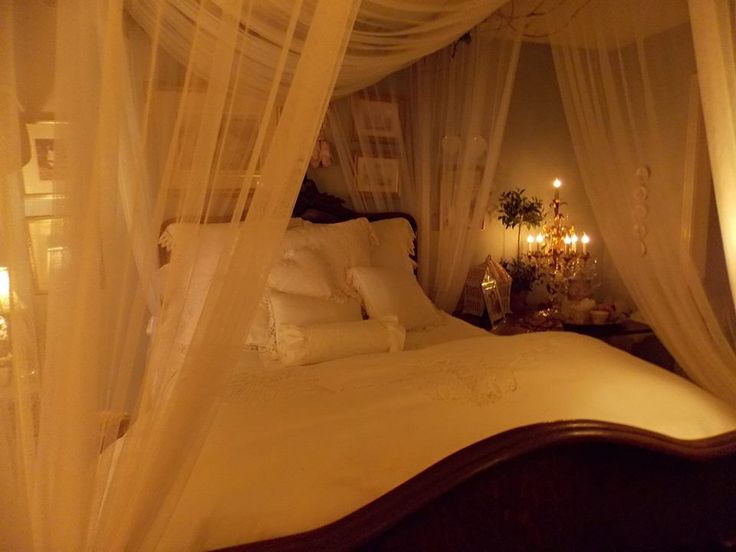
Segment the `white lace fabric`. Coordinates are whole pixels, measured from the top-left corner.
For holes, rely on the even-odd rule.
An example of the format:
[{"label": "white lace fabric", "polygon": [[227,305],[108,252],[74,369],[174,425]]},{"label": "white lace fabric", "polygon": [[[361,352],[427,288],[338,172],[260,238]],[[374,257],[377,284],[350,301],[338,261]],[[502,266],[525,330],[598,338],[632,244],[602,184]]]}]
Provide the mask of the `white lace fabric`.
[{"label": "white lace fabric", "polygon": [[242,368],[230,377],[215,424],[162,542],[169,550],[187,546],[175,529],[181,524],[200,520],[200,548],[209,549],[296,533],[318,527],[347,515],[443,458],[471,444],[502,431],[529,424],[572,419],[590,419],[626,424],[684,439],[702,438],[736,428],[736,411],[693,384],[591,338],[559,331],[511,337],[482,336],[445,342],[414,351],[360,355],[308,366],[288,367],[274,363]]}]

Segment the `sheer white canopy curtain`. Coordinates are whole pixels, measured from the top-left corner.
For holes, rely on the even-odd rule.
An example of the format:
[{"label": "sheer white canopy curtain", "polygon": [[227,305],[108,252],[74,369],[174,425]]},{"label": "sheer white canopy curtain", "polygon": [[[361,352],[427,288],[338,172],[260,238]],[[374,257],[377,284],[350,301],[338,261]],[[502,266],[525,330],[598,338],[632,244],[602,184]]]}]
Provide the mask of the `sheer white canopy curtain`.
[{"label": "sheer white canopy curtain", "polygon": [[471,263],[490,198],[517,67],[521,35],[500,39],[488,23],[475,29],[461,41],[434,54],[372,86],[332,104],[328,113],[328,124],[335,144],[348,194],[354,208],[363,211],[407,211],[418,221],[419,280],[439,308],[452,312],[457,303]]},{"label": "sheer white canopy curtain", "polygon": [[[167,34],[178,32],[169,19],[179,3],[153,1],[144,32],[124,10],[122,1],[60,2],[56,7],[54,179],[49,211],[48,249],[33,261],[50,259],[47,295],[38,296],[30,268],[17,135],[13,163],[2,163],[2,238],[12,291],[8,319],[12,349],[11,382],[2,388],[0,475],[3,503],[0,525],[0,548],[7,550],[144,550],[154,548],[212,416],[219,387],[238,355],[262,288],[265,273],[285,227],[338,72],[360,2],[354,1],[191,3],[181,59],[173,57],[165,47]],[[157,331],[149,344],[145,332],[160,221],[170,217],[194,221],[220,215],[227,216],[227,245],[214,260],[215,272],[200,313],[166,301],[171,289],[187,290],[195,284],[199,242],[192,239],[190,254],[173,258],[163,290],[165,331]],[[2,2],[2,84],[16,94],[13,69],[14,10],[24,9],[21,3]],[[213,191],[226,183],[234,199],[226,207]],[[126,412],[133,415],[126,435],[115,442]],[[264,7],[281,7],[283,17],[271,17]],[[298,42],[300,55],[286,64]],[[191,339],[183,339],[186,326],[192,327]],[[258,86],[252,86],[251,75],[259,73]],[[3,104],[3,119],[14,114]],[[260,33],[267,21],[268,41]]]},{"label": "sheer white canopy curtain", "polygon": [[[2,263],[10,270],[10,297],[2,312],[9,329],[10,354],[1,359],[0,398],[0,550],[155,550],[208,429],[223,380],[235,363],[253,362],[241,350],[271,262],[284,231],[330,96],[352,92],[442,47],[488,16],[502,1],[361,0],[72,0],[54,3],[55,50],[47,53],[56,65],[38,69],[54,72],[53,136],[48,137],[45,209],[39,231],[24,211],[25,193],[31,186],[18,107],[23,98],[15,76],[15,38],[23,33],[20,2],[0,2],[0,97],[11,99],[0,103],[0,231]],[[224,220],[225,246],[212,252],[199,225],[176,248],[164,276],[158,270],[157,240],[162,221],[169,219],[192,222]],[[194,544],[197,526],[178,528]],[[158,313],[159,323],[148,337],[149,315]],[[198,305],[187,299],[194,295],[205,298]]]},{"label": "sheer white canopy curtain", "polygon": [[688,0],[701,95],[720,222],[733,300],[736,305],[736,3],[730,0]]},{"label": "sheer white canopy curtain", "polygon": [[[658,336],[689,376],[715,394],[736,403],[736,353],[712,306],[704,282],[693,261],[689,242],[682,239],[683,189],[687,182],[688,132],[699,116],[697,90],[694,85],[695,63],[685,0],[672,0],[668,14],[681,13],[683,24],[673,28],[662,26],[653,34],[651,23],[645,36],[643,23],[655,17],[645,2],[620,2],[593,0],[574,20],[563,25],[551,18],[549,22],[556,71],[578,163],[601,232],[615,263],[637,305],[656,330]],[[705,110],[710,119],[723,117],[731,119],[710,129],[708,135],[717,134],[723,145],[709,140],[708,145],[717,160],[726,153],[723,148],[733,144],[732,119],[727,101],[722,111],[726,67],[722,65],[699,77],[713,88],[704,91],[703,102],[718,102],[718,114]],[[733,244],[732,225],[733,195],[728,190],[734,186],[727,159],[721,159],[721,175],[723,192],[716,189],[720,214],[731,218],[722,221],[725,242]],[[710,186],[708,175],[693,184],[696,189]],[[725,36],[721,34],[720,52],[725,52]],[[730,87],[731,108],[735,89]],[[714,262],[706,270],[717,270]],[[729,305],[718,305],[719,309],[726,310]],[[714,28],[724,28],[713,21]]]}]

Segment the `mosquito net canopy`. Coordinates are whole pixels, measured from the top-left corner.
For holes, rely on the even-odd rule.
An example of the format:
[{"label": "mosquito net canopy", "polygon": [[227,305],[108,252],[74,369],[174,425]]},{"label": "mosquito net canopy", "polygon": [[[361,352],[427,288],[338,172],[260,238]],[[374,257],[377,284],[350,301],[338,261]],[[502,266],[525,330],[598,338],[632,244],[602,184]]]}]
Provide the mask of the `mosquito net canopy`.
[{"label": "mosquito net canopy", "polygon": [[[94,3],[74,0],[43,6],[54,41],[44,69],[53,75],[53,112],[43,124],[25,118],[21,73],[29,62],[22,38],[29,28],[27,2],[0,2],[0,211],[0,239],[7,280],[0,279],[3,318],[0,384],[0,548],[16,550],[143,550],[156,548],[206,435],[225,377],[236,363],[258,362],[242,351],[323,120],[338,159],[347,197],[358,210],[406,210],[419,220],[419,280],[440,308],[454,308],[474,252],[476,232],[489,205],[522,39],[550,40],[576,155],[604,237],[631,292],[673,354],[695,380],[717,394],[736,402],[736,363],[727,323],[713,308],[713,299],[678,229],[682,219],[683,151],[695,128],[706,136],[731,291],[736,290],[736,87],[734,6],[726,0],[667,2],[678,9],[650,10],[645,0],[570,2],[561,10],[513,1],[492,18],[502,0],[102,0]],[[194,222],[161,276],[158,242],[163,221]],[[213,252],[199,222],[220,222],[219,247]],[[397,171],[402,192],[386,188],[383,168],[387,162]],[[384,110],[390,129],[360,115],[368,107]],[[705,122],[701,130],[698,105],[702,101]],[[197,295],[199,302],[173,300]]]}]

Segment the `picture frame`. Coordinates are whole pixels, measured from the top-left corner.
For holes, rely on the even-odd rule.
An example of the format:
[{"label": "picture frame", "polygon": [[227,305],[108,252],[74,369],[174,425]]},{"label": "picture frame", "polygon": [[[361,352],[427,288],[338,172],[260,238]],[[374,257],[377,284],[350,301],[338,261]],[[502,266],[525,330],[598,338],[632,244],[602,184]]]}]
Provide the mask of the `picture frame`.
[{"label": "picture frame", "polygon": [[482,282],[481,287],[483,297],[488,316],[492,326],[505,319],[505,312],[503,307],[499,288],[496,280],[489,279]]},{"label": "picture frame", "polygon": [[358,135],[373,138],[393,140],[399,140],[401,137],[401,124],[399,112],[399,104],[393,101],[360,99],[356,101],[354,112],[354,121],[355,129]]},{"label": "picture frame", "polygon": [[46,217],[50,216],[55,212],[59,212],[62,208],[63,200],[63,196],[56,194],[32,194],[24,196],[24,211],[26,217]]},{"label": "picture frame", "polygon": [[357,178],[356,187],[359,192],[377,194],[399,194],[399,160],[394,158],[385,158],[362,156],[358,156],[356,161],[357,169]]},{"label": "picture frame", "polygon": [[31,160],[23,167],[24,193],[29,195],[51,194],[54,190],[54,179],[58,166],[58,153],[55,147],[55,134],[58,123],[54,121],[35,122],[27,125],[30,142]]},{"label": "picture frame", "polygon": [[40,294],[48,293],[49,271],[54,255],[59,248],[54,247],[53,238],[54,234],[59,231],[63,222],[63,218],[56,216],[35,216],[26,218],[28,233],[28,244],[36,292]]}]

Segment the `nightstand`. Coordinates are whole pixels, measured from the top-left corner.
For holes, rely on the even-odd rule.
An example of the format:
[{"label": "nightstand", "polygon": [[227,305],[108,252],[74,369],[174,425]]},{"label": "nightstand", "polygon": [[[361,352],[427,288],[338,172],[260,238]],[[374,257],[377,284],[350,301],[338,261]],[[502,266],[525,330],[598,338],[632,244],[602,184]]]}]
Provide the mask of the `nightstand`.
[{"label": "nightstand", "polygon": [[477,320],[469,320],[467,316],[462,319],[488,330],[495,335],[506,336],[545,331],[567,331],[581,334],[601,340],[611,345],[628,352],[637,357],[674,372],[681,373],[674,359],[658,339],[650,326],[641,322],[630,320],[626,320],[619,324],[597,325],[581,325],[565,324],[560,321],[546,317],[537,311],[524,315],[508,315],[505,321],[491,328],[486,317],[471,317]]}]

